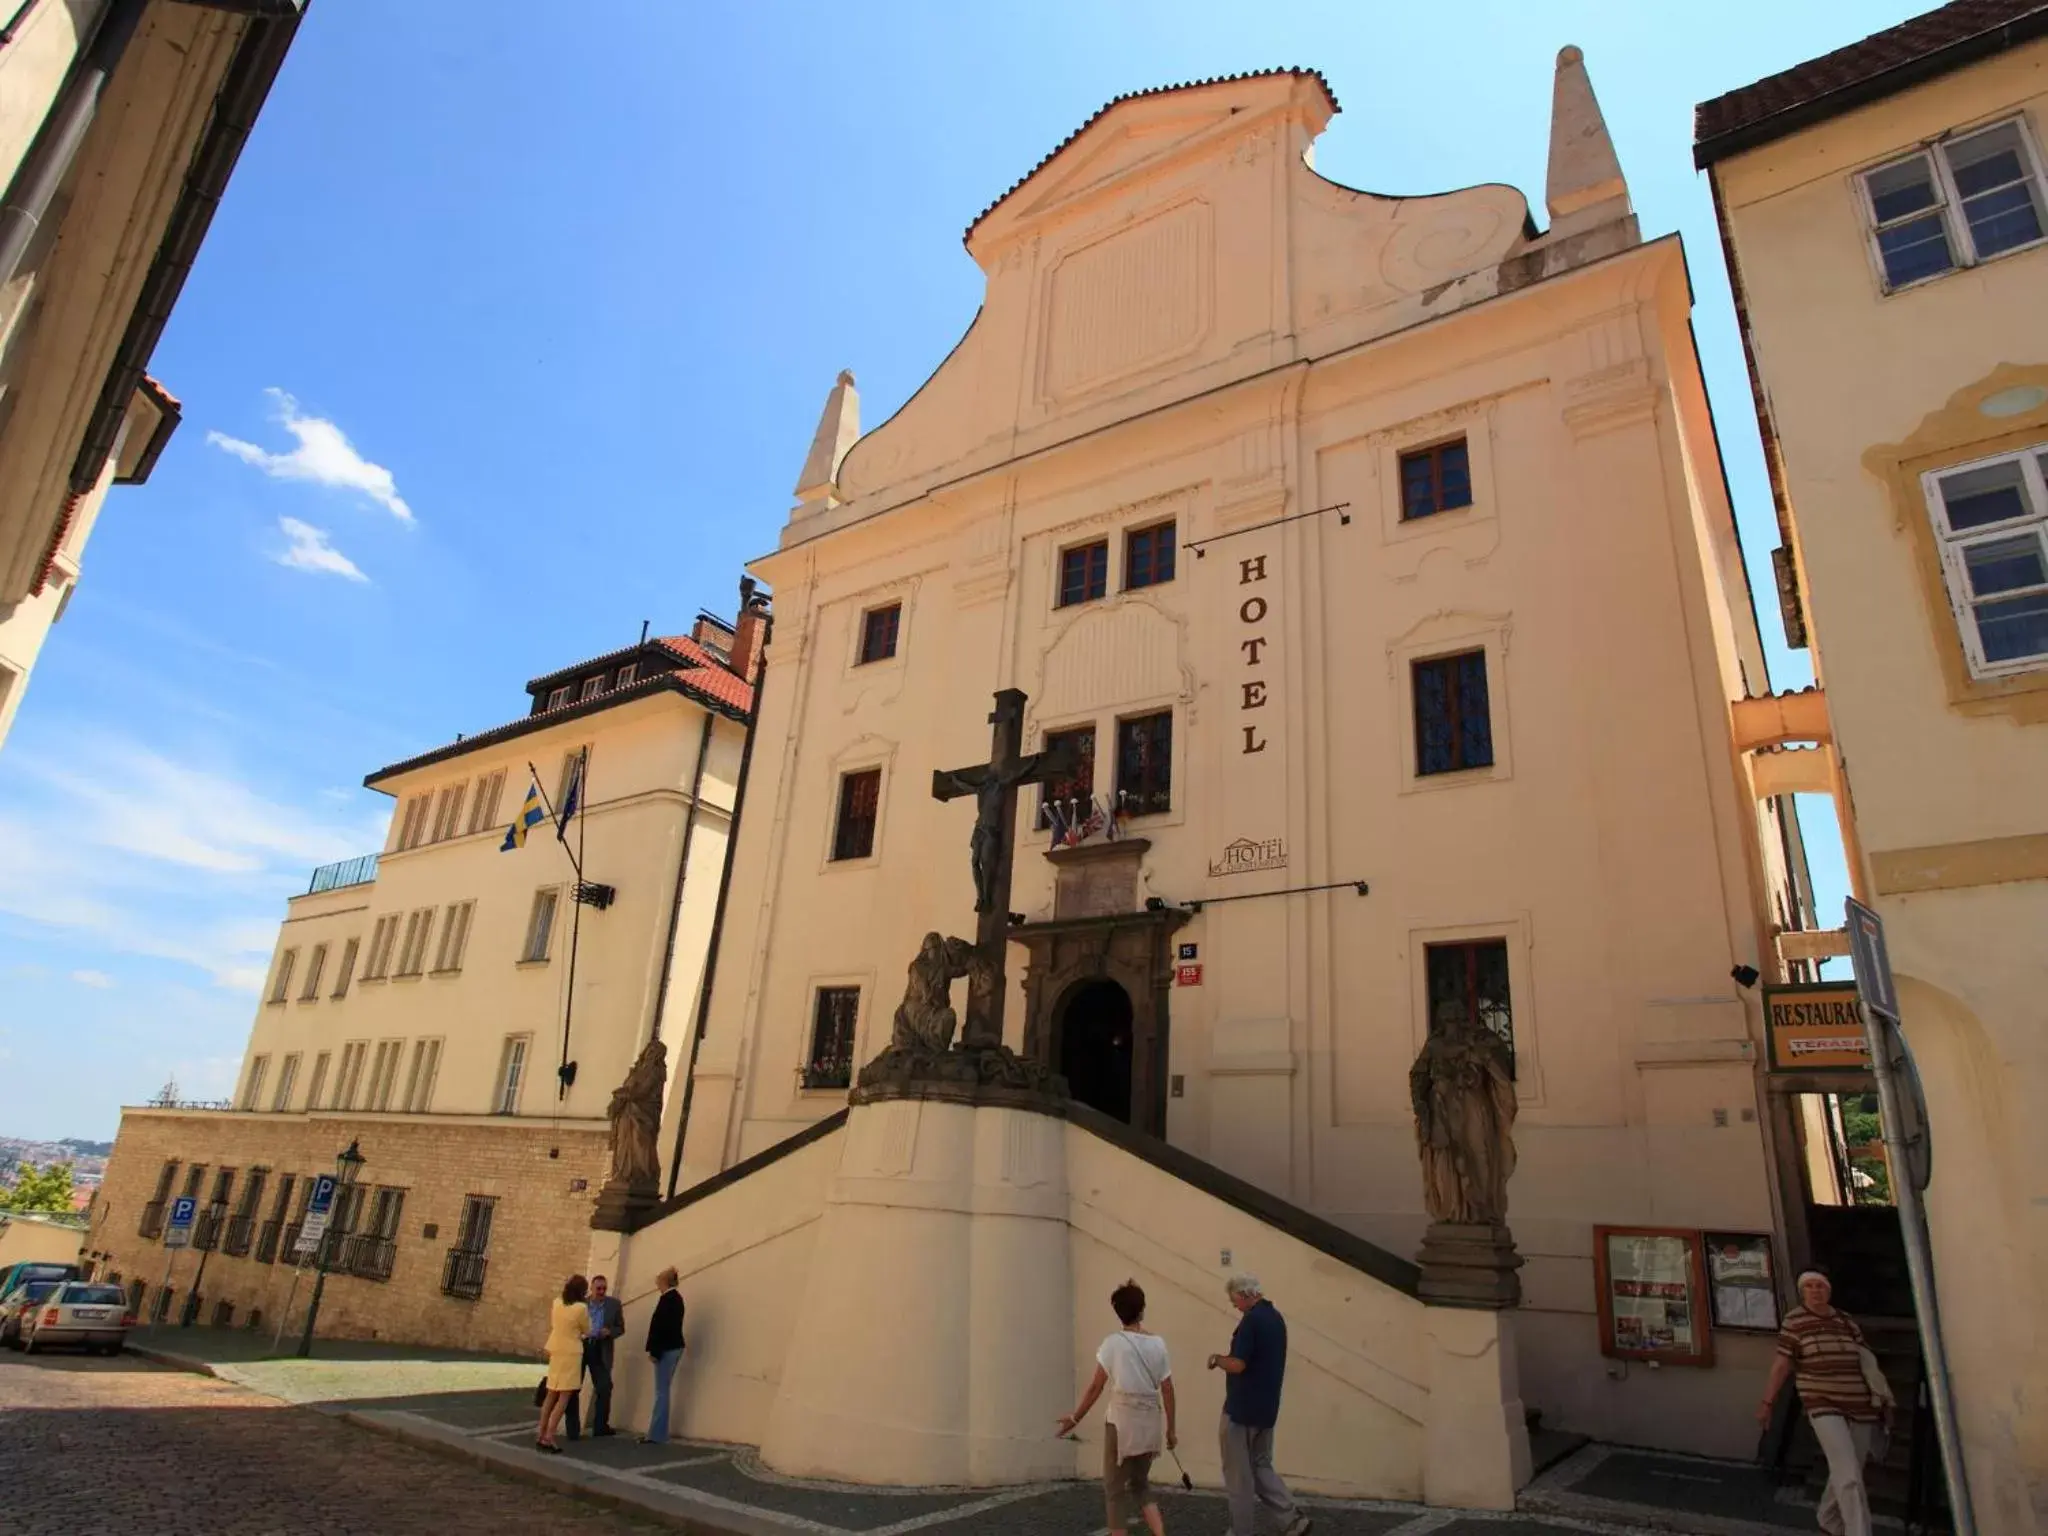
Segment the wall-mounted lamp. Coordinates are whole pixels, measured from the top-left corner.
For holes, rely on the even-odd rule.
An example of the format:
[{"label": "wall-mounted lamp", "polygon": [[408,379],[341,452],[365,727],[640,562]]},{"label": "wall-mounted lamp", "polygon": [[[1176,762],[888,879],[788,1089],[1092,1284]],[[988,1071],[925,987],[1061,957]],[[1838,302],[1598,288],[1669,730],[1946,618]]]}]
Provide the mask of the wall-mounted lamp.
[{"label": "wall-mounted lamp", "polygon": [[1753,988],[1759,980],[1761,974],[1757,968],[1746,964],[1738,964],[1731,969],[1731,978],[1741,987],[1745,989]]}]

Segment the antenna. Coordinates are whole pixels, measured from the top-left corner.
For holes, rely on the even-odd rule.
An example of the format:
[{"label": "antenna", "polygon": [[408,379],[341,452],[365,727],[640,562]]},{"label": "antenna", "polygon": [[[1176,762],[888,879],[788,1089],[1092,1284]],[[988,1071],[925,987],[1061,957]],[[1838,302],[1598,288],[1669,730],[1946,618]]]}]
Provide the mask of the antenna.
[{"label": "antenna", "polygon": [[639,644],[644,647],[647,642],[651,621],[643,619],[642,627]]}]

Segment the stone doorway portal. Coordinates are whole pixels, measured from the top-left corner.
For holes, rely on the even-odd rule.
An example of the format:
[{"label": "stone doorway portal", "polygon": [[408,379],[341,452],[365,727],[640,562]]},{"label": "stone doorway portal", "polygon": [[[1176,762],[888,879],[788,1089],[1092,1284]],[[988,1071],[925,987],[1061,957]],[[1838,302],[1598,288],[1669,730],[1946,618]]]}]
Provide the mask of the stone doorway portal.
[{"label": "stone doorway portal", "polygon": [[1127,1124],[1131,1119],[1134,1054],[1134,1010],[1130,994],[1113,979],[1084,980],[1071,989],[1061,1003],[1054,1027],[1056,1061],[1074,1099]]}]

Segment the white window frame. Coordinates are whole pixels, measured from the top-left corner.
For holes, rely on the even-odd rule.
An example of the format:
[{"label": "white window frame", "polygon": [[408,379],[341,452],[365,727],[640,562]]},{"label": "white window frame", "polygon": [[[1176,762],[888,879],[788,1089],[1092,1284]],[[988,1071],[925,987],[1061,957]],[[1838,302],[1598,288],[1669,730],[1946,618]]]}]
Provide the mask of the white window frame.
[{"label": "white window frame", "polygon": [[287,1000],[298,953],[297,947],[287,947],[279,955],[269,994],[266,1000],[269,1004],[282,1004]]},{"label": "white window frame", "polygon": [[443,1041],[438,1037],[417,1040],[413,1048],[404,1097],[400,1107],[410,1113],[423,1113],[429,1110],[438,1075],[438,1066]]},{"label": "white window frame", "polygon": [[415,910],[408,915],[403,939],[399,947],[398,963],[393,972],[394,978],[413,978],[423,974],[426,955],[433,928],[434,908],[428,907]]},{"label": "white window frame", "polygon": [[604,680],[602,676],[583,679],[578,697],[578,702],[583,702],[600,696],[604,691]]},{"label": "white window frame", "polygon": [[507,774],[504,768],[487,775],[479,776],[475,795],[472,799],[467,834],[475,834],[494,827],[497,821],[497,810]]},{"label": "white window frame", "polygon": [[317,1001],[329,946],[325,941],[314,945],[310,951],[306,973],[299,995],[299,1002]]},{"label": "white window frame", "polygon": [[245,1080],[242,1094],[236,1108],[245,1111],[252,1111],[256,1108],[268,1070],[270,1059],[269,1053],[261,1053],[251,1057]]},{"label": "white window frame", "polygon": [[432,841],[446,840],[457,835],[468,784],[465,778],[445,787],[439,793],[433,822]]},{"label": "white window frame", "polygon": [[281,1112],[289,1110],[299,1068],[302,1058],[301,1053],[293,1052],[285,1055],[282,1059],[279,1077],[271,1105],[272,1112]]},{"label": "white window frame", "polygon": [[[2048,455],[2048,441],[2021,449],[1929,470],[1921,476],[1923,494],[1932,523],[1950,607],[1973,679],[1988,680],[2048,669],[2048,654],[2039,653],[2009,661],[1995,662],[1986,659],[1976,621],[1977,600],[1971,595],[1965,558],[1972,546],[2033,533],[2048,559],[2048,475],[2041,460]],[[2027,516],[1959,531],[1951,528],[1940,486],[1943,480],[1974,470],[2012,462],[2020,466],[2025,496],[2033,509]],[[1994,602],[2031,595],[2028,588],[1987,599]]]},{"label": "white window frame", "polygon": [[337,1000],[346,997],[353,978],[360,948],[360,938],[351,937],[345,941],[333,991],[330,997]]},{"label": "white window frame", "polygon": [[[1864,215],[1867,247],[1882,291],[1889,294],[1906,291],[1978,265],[2048,245],[2048,174],[2024,113],[1952,131],[1855,173],[1856,189]],[[1947,156],[1950,147],[2008,126],[2014,128],[2043,235],[2035,240],[1985,256],[1979,256]],[[1943,271],[1895,285],[1891,282],[1878,239],[1880,226],[1868,183],[1872,176],[1922,157],[1929,163],[1938,204],[1909,216],[1916,219],[1932,213],[1941,217],[1953,263]]]},{"label": "white window frame", "polygon": [[434,974],[455,974],[461,971],[476,903],[472,900],[448,905],[443,921],[440,939],[433,968]]},{"label": "white window frame", "polygon": [[400,1039],[388,1039],[378,1042],[376,1056],[373,1062],[366,1106],[370,1111],[389,1111],[396,1084],[398,1068],[404,1053],[404,1041]]},{"label": "white window frame", "polygon": [[394,912],[378,917],[375,921],[361,976],[362,981],[381,981],[388,977],[393,947],[401,914]]},{"label": "white window frame", "polygon": [[551,690],[548,694],[544,708],[549,710],[565,706],[570,701],[570,685],[562,685]]},{"label": "white window frame", "polygon": [[322,1051],[316,1054],[312,1075],[309,1081],[306,1107],[310,1111],[322,1107],[320,1101],[327,1087],[332,1061],[332,1052]]},{"label": "white window frame", "polygon": [[361,1085],[362,1071],[368,1052],[368,1040],[344,1042],[329,1108],[348,1110],[356,1108],[356,1092]]},{"label": "white window frame", "polygon": [[622,689],[632,685],[638,680],[638,662],[623,664],[618,671],[615,687]]},{"label": "white window frame", "polygon": [[410,796],[404,803],[396,846],[397,851],[410,850],[425,841],[433,800],[432,792]]},{"label": "white window frame", "polygon": [[[528,924],[519,955],[519,964],[546,964],[550,960],[553,933],[559,914],[561,891],[560,886],[546,886],[536,890],[530,907]],[[542,914],[545,906],[546,920],[542,924]]]},{"label": "white window frame", "polygon": [[516,1116],[526,1077],[526,1066],[530,1056],[533,1037],[529,1033],[505,1036],[496,1078],[492,1102],[492,1113]]}]

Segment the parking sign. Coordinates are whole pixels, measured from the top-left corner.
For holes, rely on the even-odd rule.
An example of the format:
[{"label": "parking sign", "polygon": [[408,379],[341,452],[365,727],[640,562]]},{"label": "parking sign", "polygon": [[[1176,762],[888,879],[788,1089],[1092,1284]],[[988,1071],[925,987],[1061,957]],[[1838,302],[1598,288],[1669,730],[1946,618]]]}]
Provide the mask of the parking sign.
[{"label": "parking sign", "polygon": [[181,1196],[172,1201],[163,1243],[168,1249],[190,1246],[192,1230],[196,1217],[196,1198],[189,1196]]},{"label": "parking sign", "polygon": [[329,1223],[337,1182],[333,1175],[320,1175],[314,1180],[306,1217],[299,1232],[295,1246],[297,1252],[311,1252],[317,1247]]}]

